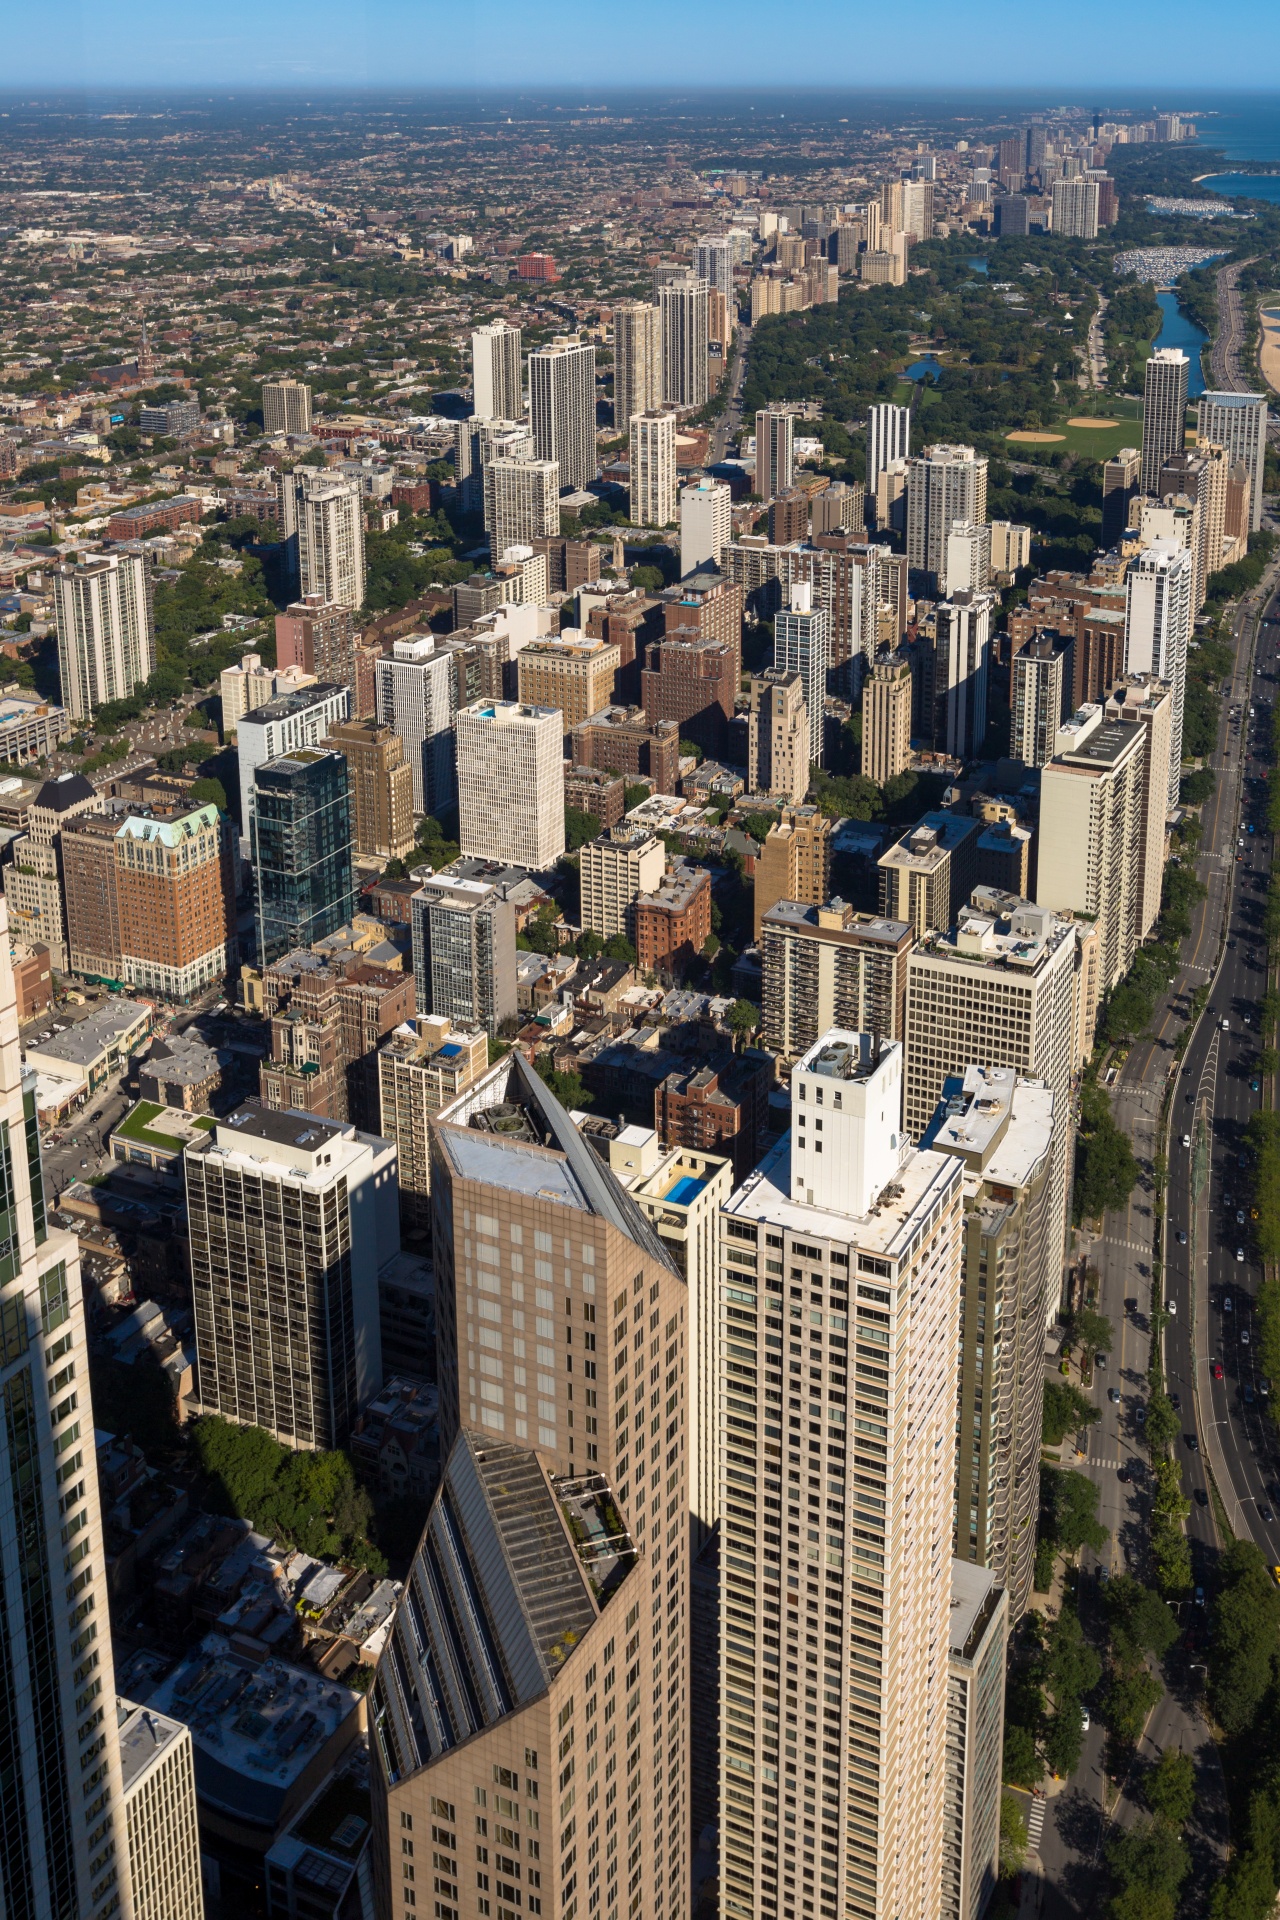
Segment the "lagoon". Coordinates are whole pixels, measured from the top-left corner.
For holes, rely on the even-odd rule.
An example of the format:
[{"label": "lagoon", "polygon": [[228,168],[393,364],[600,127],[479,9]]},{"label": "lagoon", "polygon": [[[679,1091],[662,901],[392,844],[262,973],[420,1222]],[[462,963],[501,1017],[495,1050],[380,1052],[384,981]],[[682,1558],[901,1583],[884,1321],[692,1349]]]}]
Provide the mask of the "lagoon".
[{"label": "lagoon", "polygon": [[1175,294],[1163,291],[1155,296],[1164,316],[1160,332],[1154,344],[1158,348],[1181,348],[1187,355],[1190,363],[1188,371],[1188,398],[1196,398],[1207,389],[1201,365],[1201,351],[1209,336],[1179,307]]}]

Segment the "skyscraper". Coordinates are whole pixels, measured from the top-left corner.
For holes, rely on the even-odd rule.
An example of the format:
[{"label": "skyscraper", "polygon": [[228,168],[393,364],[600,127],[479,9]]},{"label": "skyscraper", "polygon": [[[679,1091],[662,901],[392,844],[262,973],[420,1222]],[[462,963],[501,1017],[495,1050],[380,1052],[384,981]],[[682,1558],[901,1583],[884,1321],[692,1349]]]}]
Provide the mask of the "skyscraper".
[{"label": "skyscraper", "polygon": [[813,764],[823,764],[825,710],[829,664],[829,629],[826,613],[813,607],[812,586],[808,583],[797,583],[791,587],[789,607],[776,613],[774,628],[774,670],[784,673],[798,672],[802,682],[809,725],[809,750]]},{"label": "skyscraper", "polygon": [[1142,455],[1138,448],[1122,448],[1103,464],[1102,543],[1108,549],[1117,546],[1128,528],[1129,508],[1141,485]]},{"label": "skyscraper", "polygon": [[1106,720],[1100,707],[1085,708],[1059,732],[1057,751],[1041,772],[1037,904],[1087,917],[1099,930],[1101,991],[1110,992],[1127,971],[1138,944],[1144,847],[1142,794],[1145,741],[1143,729]]},{"label": "skyscraper", "polygon": [[[355,630],[353,611],[348,605],[325,601],[318,594],[295,602],[275,618],[275,628],[278,670],[293,666],[325,682],[353,687],[355,678],[354,660]],[[253,703],[247,703],[240,711],[249,711]]]},{"label": "skyscraper", "polygon": [[873,1031],[885,1038],[902,1039],[907,957],[915,937],[908,925],[859,912],[837,898],[813,904],[782,896],[764,912],[757,936],[763,959],[763,1033],[767,1046],[790,1060],[802,1056],[833,1023],[847,1022],[857,1030]]},{"label": "skyscraper", "polygon": [[907,559],[911,569],[925,576],[933,591],[942,587],[946,574],[947,540],[955,521],[976,525],[986,520],[988,459],[968,445],[931,445],[909,460],[907,523]]},{"label": "skyscraper", "polygon": [[949,596],[962,592],[981,593],[990,581],[992,529],[987,522],[974,523],[958,520],[952,523],[945,542],[945,572],[939,583],[941,592]]},{"label": "skyscraper", "polygon": [[358,903],[352,872],[353,825],[347,766],[342,753],[305,747],[256,768],[251,836],[256,902],[259,965],[267,965],[295,948],[308,948],[350,921]]},{"label": "skyscraper", "polygon": [[1158,541],[1140,554],[1126,575],[1125,668],[1126,675],[1151,675],[1168,683],[1174,695],[1169,750],[1169,810],[1177,806],[1181,775],[1187,653],[1194,622],[1194,556],[1190,550],[1171,541]]},{"label": "skyscraper", "polygon": [[1186,355],[1178,348],[1157,348],[1146,362],[1142,443],[1142,492],[1158,498],[1160,471],[1166,459],[1184,449],[1189,362]]},{"label": "skyscraper", "polygon": [[981,753],[986,734],[991,622],[996,603],[994,594],[958,592],[936,607],[933,652],[933,748],[961,761]]},{"label": "skyscraper", "polygon": [[659,308],[655,303],[624,301],[615,305],[613,312],[614,372],[613,411],[615,431],[624,430],[633,415],[661,407],[662,401],[661,323]]},{"label": "skyscraper", "polygon": [[1052,188],[1052,230],[1056,235],[1093,240],[1098,235],[1100,186],[1099,181],[1083,177],[1054,181]]},{"label": "skyscraper", "polygon": [[411,900],[413,965],[419,1012],[484,1029],[492,1036],[516,1010],[515,908],[506,882],[446,872],[429,876]]},{"label": "skyscraper", "polygon": [[263,432],[268,435],[309,435],[312,428],[312,391],[309,385],[289,379],[264,382],[262,389]]},{"label": "skyscraper", "polygon": [[686,411],[705,406],[708,394],[708,283],[690,271],[662,286],[659,295],[661,337],[663,405]]},{"label": "skyscraper", "polygon": [[634,414],[630,420],[630,509],[633,523],[664,528],[677,517],[676,477],[676,413],[669,409]]},{"label": "skyscraper", "polygon": [[105,1553],[99,1497],[78,1244],[73,1235],[48,1226],[33,1074],[23,1083],[7,912],[0,903],[0,1194],[4,1224],[4,1298],[0,1306],[0,1387],[5,1411],[0,1433],[0,1482],[5,1488],[6,1524],[0,1531],[2,1706],[0,1710],[0,1765],[4,1781],[4,1839],[0,1849],[0,1884],[6,1913],[47,1920],[101,1920],[130,1908]]},{"label": "skyscraper", "polygon": [[868,410],[866,486],[868,496],[874,498],[880,475],[891,463],[908,460],[910,452],[910,408],[887,403],[875,403]]},{"label": "skyscraper", "polygon": [[275,696],[264,705],[242,715],[237,730],[237,757],[240,785],[242,851],[247,852],[255,800],[254,775],[257,766],[303,747],[319,747],[326,739],[331,725],[349,717],[351,693],[347,686],[319,683]]},{"label": "skyscraper", "polygon": [[358,611],[364,604],[366,577],[363,498],[358,480],[333,472],[300,466],[281,476],[281,527],[288,561],[301,597],[314,596]]},{"label": "skyscraper", "polygon": [[536,870],[552,867],[566,847],[563,786],[563,715],[556,709],[527,707],[517,702],[480,701],[459,710],[457,717],[459,836],[462,853]]},{"label": "skyscraper", "polygon": [[347,761],[353,820],[353,851],[358,855],[381,860],[399,859],[411,852],[415,842],[413,775],[403,738],[389,726],[370,721],[337,722],[328,738]]},{"label": "skyscraper", "polygon": [[909,658],[904,653],[887,651],[878,655],[864,684],[861,762],[862,773],[881,787],[908,768],[911,758],[911,734],[913,695],[912,672]]},{"label": "skyscraper", "polygon": [[150,1708],[121,1699],[117,1704],[123,1791],[123,1821],[127,1834],[129,1868],[133,1889],[133,1920],[203,1920],[204,1907],[191,1730],[186,1724]]},{"label": "skyscraper", "polygon": [[939,1920],[977,1920],[986,1910],[999,1875],[1006,1651],[1011,1598],[993,1574],[956,1560],[952,1564],[952,1594],[950,1622],[947,1769],[943,1847],[943,1881]]},{"label": "skyscraper", "polygon": [[497,457],[486,464],[483,470],[484,523],[489,536],[491,557],[498,559],[512,546],[530,546],[535,540],[559,537],[561,472],[558,461]]},{"label": "skyscraper", "polygon": [[792,415],[767,408],[756,413],[755,493],[766,502],[793,486],[795,469],[794,446],[794,421]]},{"label": "skyscraper", "polygon": [[750,689],[748,760],[748,786],[752,794],[770,794],[796,806],[804,802],[811,776],[809,716],[805,700],[805,684],[799,672],[774,669],[752,675]]},{"label": "skyscraper", "polygon": [[74,721],[90,721],[95,708],[109,702],[126,698],[150,677],[155,664],[151,585],[146,561],[138,554],[96,555],[54,567],[52,574],[62,704]]},{"label": "skyscraper", "polygon": [[213,803],[178,808],[166,817],[131,815],[115,829],[111,873],[103,877],[114,892],[110,916],[118,928],[119,948],[114,956],[114,975],[132,987],[185,1000],[224,979],[236,963],[235,888],[230,825]]},{"label": "skyscraper", "polygon": [[360,1406],[382,1384],[377,1275],[400,1249],[394,1146],[345,1124],[297,1112],[273,1112],[252,1099],[195,1141],[184,1156],[201,1408],[238,1423],[261,1426],[290,1448],[325,1450],[344,1445]]},{"label": "skyscraper", "polygon": [[1059,728],[1071,710],[1074,638],[1054,633],[1042,633],[1015,652],[1011,665],[1011,722],[1010,757],[1030,767],[1044,767],[1054,755]]},{"label": "skyscraper", "polygon": [[376,662],[377,721],[402,737],[413,774],[413,810],[418,814],[446,812],[457,802],[455,713],[457,704],[457,684],[453,658],[445,648],[437,648],[433,634],[415,634],[394,642],[391,655]]},{"label": "skyscraper", "polygon": [[597,478],[595,359],[595,347],[572,340],[558,340],[531,353],[528,358],[530,406],[536,456],[540,460],[558,462],[561,488],[574,489],[584,488]]},{"label": "skyscraper", "polygon": [[1229,465],[1242,460],[1251,478],[1248,529],[1256,532],[1261,526],[1267,419],[1267,400],[1262,394],[1208,391],[1197,402],[1197,427],[1200,438],[1225,449]]},{"label": "skyscraper", "polygon": [[1124,679],[1112,690],[1105,704],[1106,719],[1145,730],[1142,777],[1139,870],[1138,940],[1145,940],[1152,931],[1161,908],[1168,810],[1169,759],[1173,698],[1168,684],[1143,675]]},{"label": "skyscraper", "polygon": [[[942,1882],[962,1169],[951,1156],[906,1149],[899,1127],[903,1047],[875,1034],[828,1030],[792,1071],[793,1128],[723,1209],[724,1382],[721,1445],[721,1697],[735,1706],[722,1734],[719,1889],[727,1913],[937,1916]],[[808,1380],[784,1373],[780,1349],[784,1326]],[[859,1353],[858,1380],[850,1381],[849,1342]]]},{"label": "skyscraper", "polygon": [[478,1820],[487,1888],[514,1913],[518,1869],[527,1910],[608,1920],[681,1920],[688,1908],[689,1315],[685,1282],[661,1238],[521,1056],[512,1052],[435,1120],[432,1171],[444,1477],[369,1699],[380,1903],[399,1915],[407,1867],[425,1876],[429,1848],[453,1912],[481,1915],[470,1851]]},{"label": "skyscraper", "polygon": [[521,356],[523,335],[521,328],[499,321],[473,330],[471,337],[473,380],[473,414],[488,419],[518,420],[524,412],[524,403]]},{"label": "skyscraper", "polygon": [[686,575],[705,565],[723,566],[732,531],[732,496],[728,484],[705,477],[680,490],[679,501],[681,574]]},{"label": "skyscraper", "polygon": [[696,242],[694,252],[694,271],[710,288],[720,292],[732,303],[734,290],[733,286],[734,244],[732,237],[721,235],[705,237]]}]

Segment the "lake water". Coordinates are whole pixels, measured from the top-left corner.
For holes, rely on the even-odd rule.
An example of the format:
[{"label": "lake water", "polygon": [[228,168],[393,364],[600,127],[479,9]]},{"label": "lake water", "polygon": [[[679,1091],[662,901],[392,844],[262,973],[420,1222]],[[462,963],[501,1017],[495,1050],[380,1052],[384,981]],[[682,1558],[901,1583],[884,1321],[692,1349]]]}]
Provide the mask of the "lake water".
[{"label": "lake water", "polygon": [[1194,398],[1205,392],[1206,384],[1201,368],[1200,351],[1209,336],[1191,320],[1179,306],[1174,293],[1157,293],[1156,298],[1164,316],[1160,332],[1155,342],[1157,348],[1181,348],[1187,355],[1190,363],[1188,371],[1188,396]]},{"label": "lake water", "polygon": [[1247,197],[1280,204],[1280,171],[1275,174],[1259,175],[1232,173],[1208,176],[1198,182],[1198,188],[1234,198]]},{"label": "lake water", "polygon": [[905,368],[905,377],[914,381],[929,379],[938,380],[942,371],[942,364],[936,355],[928,354]]},{"label": "lake water", "polygon": [[983,275],[989,275],[989,262],[984,258],[976,257],[967,259],[966,264],[973,270]]}]

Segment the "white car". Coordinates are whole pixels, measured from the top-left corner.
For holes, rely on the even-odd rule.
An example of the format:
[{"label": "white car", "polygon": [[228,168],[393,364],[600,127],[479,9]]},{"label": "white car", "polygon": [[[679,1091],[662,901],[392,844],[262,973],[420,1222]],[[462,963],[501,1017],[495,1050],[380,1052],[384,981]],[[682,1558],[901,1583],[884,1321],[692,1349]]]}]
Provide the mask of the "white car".
[{"label": "white car", "polygon": [[1176,1299],[1170,1297],[1166,1299],[1165,1308],[1166,1312],[1171,1316],[1176,1316],[1177,1310],[1177,1304]]},{"label": "white car", "polygon": [[1240,1335],[1240,1340],[1242,1346],[1250,1346],[1250,1335],[1247,1327],[1242,1327]]},{"label": "white car", "polygon": [[1090,1731],[1091,1723],[1090,1715],[1087,1706],[1082,1706],[1081,1711],[1081,1727],[1082,1733],[1087,1733]]},{"label": "white car", "polygon": [[1245,1252],[1243,1248],[1237,1248],[1235,1256],[1237,1263],[1243,1263],[1245,1259]]},{"label": "white car", "polygon": [[1181,1143],[1184,1149],[1189,1149],[1191,1145],[1191,1139],[1190,1135],[1184,1133],[1182,1137]]}]

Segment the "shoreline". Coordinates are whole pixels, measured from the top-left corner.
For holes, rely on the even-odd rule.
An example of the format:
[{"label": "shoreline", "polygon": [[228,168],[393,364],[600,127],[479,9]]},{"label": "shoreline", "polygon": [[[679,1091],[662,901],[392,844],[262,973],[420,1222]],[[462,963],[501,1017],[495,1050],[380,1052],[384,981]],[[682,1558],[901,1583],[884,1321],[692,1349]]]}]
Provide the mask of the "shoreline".
[{"label": "shoreline", "polygon": [[[1280,290],[1261,297],[1258,308],[1259,330],[1258,361],[1259,371],[1264,382],[1274,393],[1280,393]],[[1268,314],[1275,316],[1268,322]]]}]

